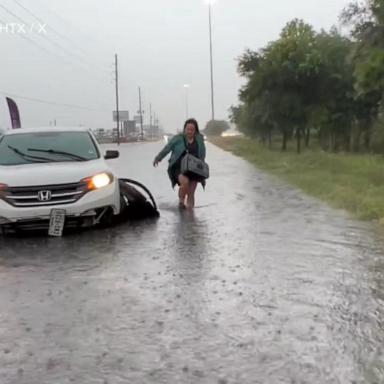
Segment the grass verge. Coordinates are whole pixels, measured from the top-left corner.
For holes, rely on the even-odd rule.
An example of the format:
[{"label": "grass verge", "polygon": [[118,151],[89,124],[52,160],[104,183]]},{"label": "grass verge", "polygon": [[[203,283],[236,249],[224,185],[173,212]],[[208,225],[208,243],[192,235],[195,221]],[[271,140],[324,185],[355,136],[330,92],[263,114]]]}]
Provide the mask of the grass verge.
[{"label": "grass verge", "polygon": [[360,155],[352,154],[340,154],[328,153],[318,150],[308,150],[300,154],[293,152],[284,153],[278,150],[269,150],[250,138],[240,137],[232,137],[228,138],[216,137],[209,140],[221,148],[245,159],[262,169],[280,177],[291,184],[297,186],[307,193],[323,200],[335,207],[347,210],[360,219],[367,220],[377,220],[384,225],[384,156],[365,154]]}]

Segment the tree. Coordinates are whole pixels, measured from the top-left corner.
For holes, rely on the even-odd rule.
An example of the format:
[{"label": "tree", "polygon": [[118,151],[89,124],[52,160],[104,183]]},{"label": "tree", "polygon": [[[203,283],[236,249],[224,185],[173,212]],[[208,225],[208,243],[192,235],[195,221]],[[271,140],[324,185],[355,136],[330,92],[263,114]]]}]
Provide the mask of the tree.
[{"label": "tree", "polygon": [[[380,105],[382,101],[384,90],[384,4],[383,0],[366,0],[365,3],[353,2],[343,12],[342,19],[344,23],[353,26],[352,35],[356,42],[354,48],[353,54],[355,85],[357,91],[356,104],[356,117],[359,128],[359,140],[363,133],[365,147],[368,151],[371,146],[371,142],[372,128],[378,116]],[[355,149],[359,149],[359,141],[355,145]]]},{"label": "tree", "polygon": [[238,69],[240,74],[249,80],[240,92],[240,99],[245,106],[243,110],[247,112],[247,123],[251,125],[252,129],[263,137],[269,136],[276,127],[283,137],[282,150],[286,150],[289,138],[296,133],[298,153],[301,149],[301,140],[308,121],[311,109],[315,103],[316,87],[319,56],[315,46],[315,34],[312,27],[300,20],[293,20],[284,28],[278,40],[258,52],[246,51],[239,61]]},{"label": "tree", "polygon": [[238,106],[231,106],[229,109],[229,118],[231,123],[239,127],[240,126],[241,116],[243,108],[242,104]]},{"label": "tree", "polygon": [[258,137],[265,143],[267,139],[271,143],[271,134],[279,134],[282,139],[282,150],[286,150],[288,141],[295,136],[297,143],[297,152],[301,151],[303,138],[306,146],[309,146],[311,132],[317,131],[323,148],[335,151],[340,149],[360,151],[362,141],[366,150],[371,148],[373,128],[378,116],[384,90],[384,0],[367,0],[364,6],[354,3],[344,11],[343,19],[354,26],[352,38],[341,35],[335,27],[329,32],[323,31],[316,33],[311,26],[300,20],[293,20],[285,26],[278,39],[256,52],[247,49],[239,59],[238,72],[247,81],[239,93],[240,105],[231,109],[231,121],[235,122],[240,130],[249,135]]},{"label": "tree", "polygon": [[383,92],[384,88],[384,4],[383,0],[367,0],[362,4],[356,1],[344,10],[342,17],[344,23],[353,26],[352,35],[356,40],[356,44],[354,56],[356,66],[355,69],[356,85],[361,93],[365,93],[375,91],[379,91]]},{"label": "tree", "polygon": [[341,144],[345,149],[349,149],[351,133],[351,128],[354,117],[354,101],[355,95],[353,73],[353,65],[349,57],[354,44],[347,38],[340,35],[336,29],[332,29],[329,33],[323,31],[317,35],[316,40],[317,47],[321,55],[319,77],[318,100],[317,111],[321,112],[316,114],[317,124],[319,128],[319,134],[323,149],[328,148],[336,151]]},{"label": "tree", "polygon": [[230,126],[228,122],[223,120],[212,120],[207,123],[207,124],[204,130],[204,133],[208,136],[219,136],[224,132],[229,129],[230,129]]}]

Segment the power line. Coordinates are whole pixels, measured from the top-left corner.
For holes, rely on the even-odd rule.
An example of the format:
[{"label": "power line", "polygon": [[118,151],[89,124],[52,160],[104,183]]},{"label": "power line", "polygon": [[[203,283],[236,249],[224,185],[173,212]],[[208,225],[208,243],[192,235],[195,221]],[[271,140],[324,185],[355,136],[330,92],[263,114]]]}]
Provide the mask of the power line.
[{"label": "power line", "polygon": [[[68,59],[64,56],[61,56],[56,53],[51,51],[42,45],[38,43],[33,40],[22,34],[17,34],[17,36],[23,39],[31,44],[47,53],[47,54],[52,55],[61,60],[66,60]],[[98,76],[95,77],[97,77],[99,81],[107,81]],[[0,18],[0,23],[5,24],[5,22],[1,19]],[[69,62],[72,64],[73,64],[73,62]]]},{"label": "power line", "polygon": [[[61,103],[49,101],[47,100],[23,96],[12,93],[1,91],[0,92],[1,94],[12,97],[26,100],[34,102],[39,103],[56,106],[60,106],[74,109],[78,109],[94,111],[98,111],[101,109],[97,108],[94,108],[82,106],[74,104]],[[109,110],[112,106],[101,105],[100,106]]]},{"label": "power line", "polygon": [[[86,33],[75,24],[69,20],[62,17],[62,15],[56,12],[51,8],[49,7],[45,1],[34,1],[34,4],[38,3],[44,8],[65,27],[66,24],[67,28],[68,29],[73,30],[77,30],[77,34],[84,36],[82,37],[99,45],[100,41],[94,37],[94,36],[87,33]],[[103,67],[108,67],[109,70],[110,68],[110,64],[105,61],[99,64],[105,66]],[[78,48],[81,49],[83,48]]]},{"label": "power line", "polygon": [[[45,48],[44,46],[37,43],[33,40],[22,34],[18,34],[16,35],[22,38],[30,43],[43,50],[47,53],[49,54],[53,54],[59,58],[62,59],[62,57],[54,53],[53,53]],[[6,23],[1,19],[0,18],[0,24],[1,22],[4,26]]]},{"label": "power line", "polygon": [[[29,9],[22,4],[17,0],[13,0],[16,4],[24,10],[30,15],[38,21],[39,23],[44,24],[45,24],[45,21],[35,14]],[[51,26],[50,25],[50,30],[54,33],[59,37],[75,45],[73,41],[66,36],[57,31]]]},{"label": "power line", "polygon": [[[63,51],[67,53],[68,55],[73,57],[84,65],[89,69],[89,67],[90,63],[85,62],[82,58],[68,50],[64,47],[54,41],[46,36],[47,35],[41,35],[45,37],[45,39],[58,48]],[[4,5],[0,4],[0,8],[4,10],[9,14],[14,17],[18,20],[25,25],[27,24],[24,20],[17,15],[6,7]],[[19,36],[23,36],[22,34],[18,34]],[[28,41],[32,41],[31,39],[27,39]],[[46,48],[45,51],[47,52]]]},{"label": "power line", "polygon": [[[91,40],[96,41],[93,36],[91,36],[85,33],[78,28],[78,26],[77,26],[66,19],[64,19],[61,15],[56,12],[51,8],[44,2],[44,6],[48,11],[50,13],[55,17],[60,20],[62,24],[67,24],[71,29],[75,28],[85,37],[89,40]],[[40,4],[42,4],[41,1]]]},{"label": "power line", "polygon": [[[81,52],[81,56],[85,57],[84,53],[82,52],[82,48],[79,47],[74,41],[58,31],[50,25],[49,24],[49,29],[58,37],[65,40],[75,47],[80,54]],[[30,15],[43,25],[45,25],[45,21],[40,17],[38,16],[28,8],[22,4],[17,0],[13,0],[15,3]],[[105,70],[104,67],[103,70]],[[101,65],[100,68],[101,70]]]},{"label": "power line", "polygon": [[[73,62],[69,61],[68,60],[65,56],[61,56],[55,52],[52,51],[48,49],[42,45],[29,38],[25,35],[21,34],[17,34],[17,36],[23,39],[31,44],[47,53],[48,55],[52,55],[59,59],[61,62],[63,59],[68,61],[69,63],[74,64]],[[103,79],[97,75],[94,76],[97,77],[99,81],[105,82],[106,80],[107,79]],[[6,23],[1,19],[0,18],[0,24],[1,22],[4,26]],[[85,68],[83,69],[87,69],[89,68]]]},{"label": "power line", "polygon": [[[53,41],[45,35],[42,35],[46,38],[45,39],[58,48],[64,51],[71,56],[76,57],[74,58],[79,59],[78,56],[69,51],[65,48]],[[4,5],[0,4],[0,8],[1,8],[14,17],[18,20],[25,25],[27,24],[24,20],[17,15],[6,7]],[[79,60],[82,61],[82,59]]]}]

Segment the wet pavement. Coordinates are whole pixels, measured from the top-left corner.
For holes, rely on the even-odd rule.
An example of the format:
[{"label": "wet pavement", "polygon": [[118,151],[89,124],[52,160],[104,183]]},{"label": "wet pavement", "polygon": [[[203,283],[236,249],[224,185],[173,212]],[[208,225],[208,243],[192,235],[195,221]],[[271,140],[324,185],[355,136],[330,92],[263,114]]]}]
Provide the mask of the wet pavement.
[{"label": "wet pavement", "polygon": [[120,174],[143,182],[155,193],[162,215],[158,221],[124,225],[111,229],[90,231],[61,238],[0,238],[0,384],[56,384],[79,383],[91,384],[194,383],[221,384],[268,383],[356,383],[384,383],[384,306],[384,246],[371,225],[355,221],[343,212],[334,210],[252,167],[244,161],[209,145],[207,154],[213,173],[205,192],[199,189],[197,195],[197,208],[194,213],[180,212],[177,207],[177,199],[167,179],[165,160],[157,170],[152,168],[151,162],[161,143],[121,145],[121,158],[112,162]]}]

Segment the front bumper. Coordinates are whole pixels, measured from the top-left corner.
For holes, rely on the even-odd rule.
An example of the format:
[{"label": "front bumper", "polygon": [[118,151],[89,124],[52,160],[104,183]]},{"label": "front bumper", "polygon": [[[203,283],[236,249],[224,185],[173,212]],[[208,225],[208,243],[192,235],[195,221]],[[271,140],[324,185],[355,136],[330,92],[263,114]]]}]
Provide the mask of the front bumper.
[{"label": "front bumper", "polygon": [[118,181],[116,180],[111,184],[98,190],[88,192],[84,196],[74,203],[35,207],[15,207],[0,199],[0,225],[15,224],[21,224],[30,222],[49,221],[52,209],[62,209],[66,211],[66,218],[68,222],[73,219],[87,219],[91,216],[95,216],[98,210],[106,207],[110,207],[115,215],[119,214],[120,210],[120,197]]},{"label": "front bumper", "polygon": [[[22,232],[41,231],[48,232],[50,224],[50,219],[42,219],[23,219],[16,222],[10,222],[0,225],[2,234],[9,234]],[[66,216],[65,222],[64,231],[85,228],[89,228],[95,225],[95,215],[85,215],[81,216]]]}]

